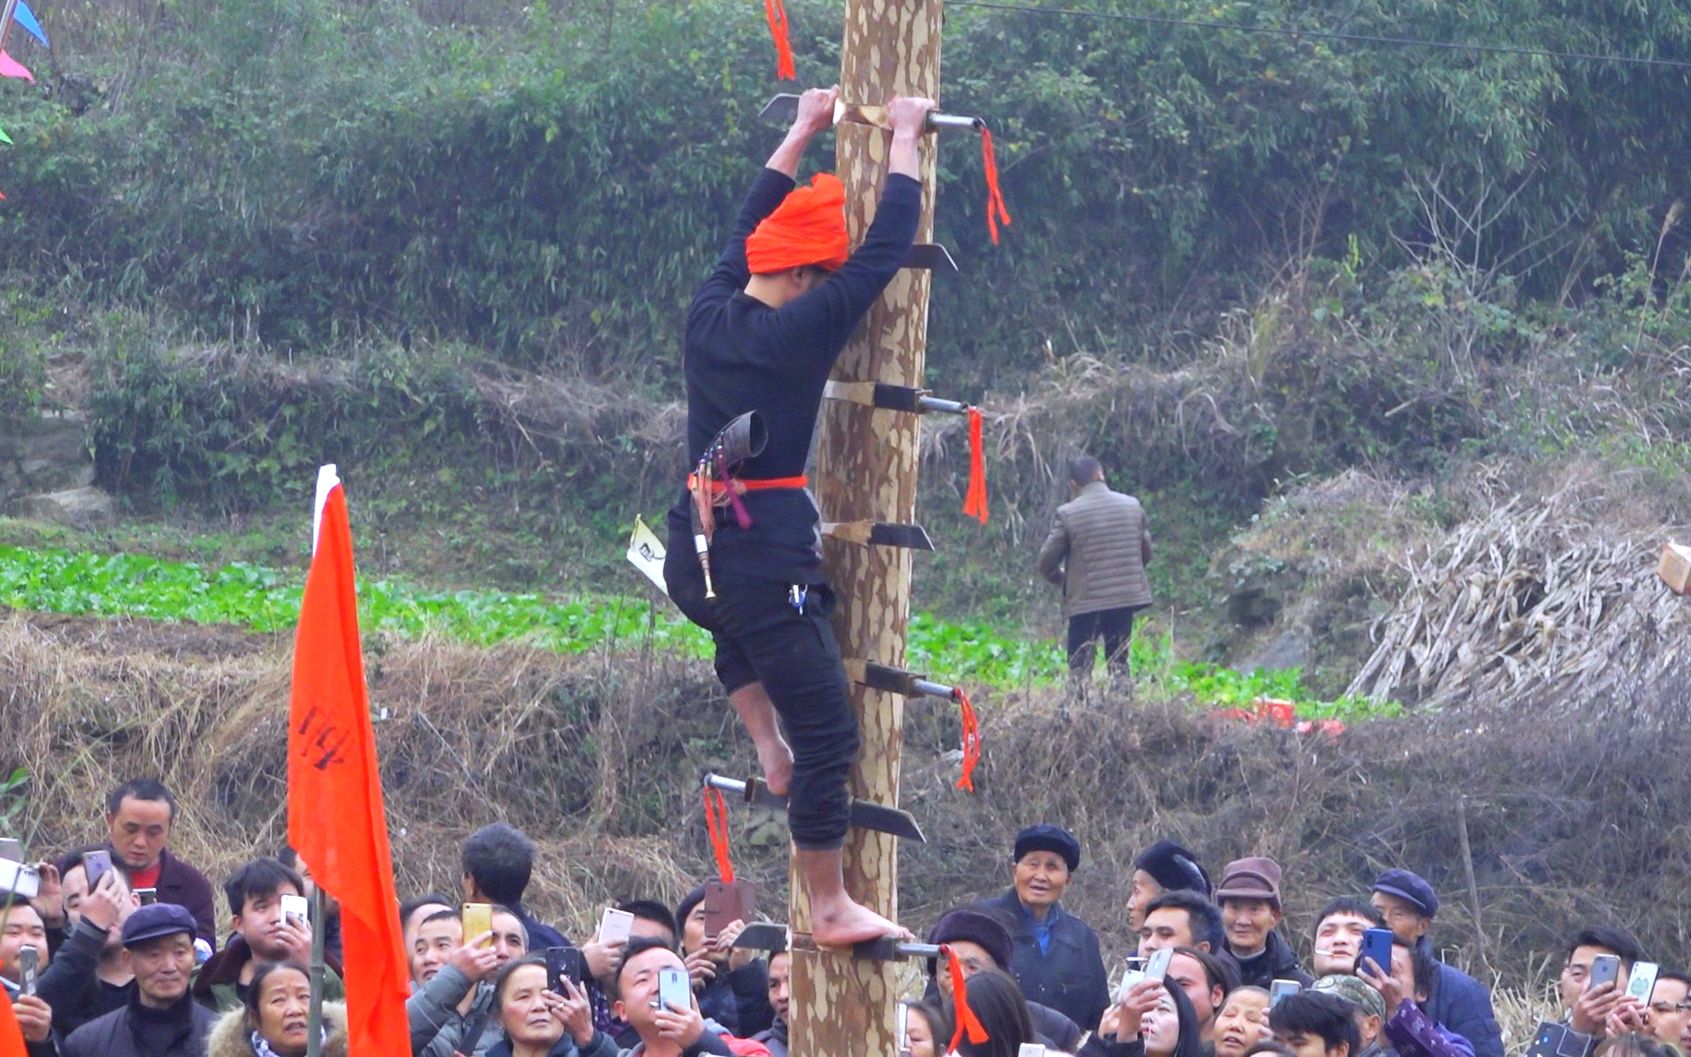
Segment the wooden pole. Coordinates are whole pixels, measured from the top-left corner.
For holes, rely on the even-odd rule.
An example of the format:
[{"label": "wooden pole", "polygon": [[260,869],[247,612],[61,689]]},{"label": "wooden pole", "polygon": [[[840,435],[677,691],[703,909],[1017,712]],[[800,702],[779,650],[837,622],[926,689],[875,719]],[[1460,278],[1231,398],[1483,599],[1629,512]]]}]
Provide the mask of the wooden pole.
[{"label": "wooden pole", "polygon": [[[793,880],[790,1043],[794,1057],[858,1057],[894,1054],[898,967],[805,948],[810,919],[797,876]],[[915,522],[919,417],[843,401],[825,402],[815,476],[818,503],[826,520]],[[840,83],[844,101],[882,105],[898,94],[939,98],[941,0],[847,0]],[[903,666],[908,618],[912,551],[903,548],[861,547],[825,539],[823,564],[839,602],[833,622],[843,656]],[[895,276],[837,362],[834,379],[920,386],[923,374],[930,279],[927,271],[907,269]],[[890,806],[898,802],[903,699],[854,686],[852,703],[859,717],[863,748],[850,777],[853,795]],[[891,134],[878,128],[844,123],[837,127],[837,174],[845,184],[847,221],[855,245],[871,223],[886,172]],[[844,860],[847,891],[871,909],[897,920],[897,840],[855,828],[848,835]],[[916,241],[931,241],[936,137],[929,135],[922,146],[923,208]]]}]

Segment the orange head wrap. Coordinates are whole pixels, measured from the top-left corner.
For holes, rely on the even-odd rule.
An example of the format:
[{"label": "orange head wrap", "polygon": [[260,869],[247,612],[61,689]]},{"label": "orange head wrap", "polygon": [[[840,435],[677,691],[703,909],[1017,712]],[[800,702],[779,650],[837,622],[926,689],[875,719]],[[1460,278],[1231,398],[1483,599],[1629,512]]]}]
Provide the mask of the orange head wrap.
[{"label": "orange head wrap", "polygon": [[850,251],[843,210],[845,194],[842,182],[828,172],[813,175],[810,187],[798,187],[789,193],[779,207],[759,223],[746,242],[747,261],[751,274],[768,274],[806,265],[815,265],[831,271],[843,266]]}]

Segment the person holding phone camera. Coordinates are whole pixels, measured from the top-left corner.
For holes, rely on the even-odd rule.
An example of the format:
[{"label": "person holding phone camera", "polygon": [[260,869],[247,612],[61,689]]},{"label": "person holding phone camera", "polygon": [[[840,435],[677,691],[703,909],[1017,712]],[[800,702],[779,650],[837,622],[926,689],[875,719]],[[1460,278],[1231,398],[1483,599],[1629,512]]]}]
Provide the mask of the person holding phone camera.
[{"label": "person holding phone camera", "polygon": [[613,1013],[632,1027],[639,1040],[634,1046],[621,1051],[620,1057],[696,1057],[701,1054],[734,1054],[719,1033],[708,1027],[689,986],[687,968],[680,956],[660,939],[637,937],[630,940],[613,980]]},{"label": "person holding phone camera", "polygon": [[89,1021],[127,1004],[135,978],[124,962],[121,927],[141,904],[137,896],[129,891],[119,870],[106,870],[90,891],[82,855],[104,847],[92,844],[65,855],[56,865],[56,874],[61,880],[66,936],[38,981],[42,996],[53,1008],[56,1029],[62,1038]]},{"label": "person holding phone camera", "polygon": [[1473,1048],[1470,1041],[1438,1025],[1421,1007],[1427,996],[1427,988],[1436,982],[1438,963],[1424,947],[1394,936],[1389,966],[1379,967],[1372,958],[1365,955],[1359,960],[1356,975],[1379,992],[1385,1012],[1382,1034],[1398,1057],[1473,1057]]},{"label": "person holding phone camera", "polygon": [[[1593,926],[1581,930],[1568,942],[1563,970],[1558,981],[1559,994],[1567,1013],[1565,1025],[1587,1041],[1590,1048],[1608,1033],[1610,1017],[1617,1017],[1617,1027],[1630,1015],[1641,1021],[1642,1004],[1625,994],[1626,981],[1634,963],[1643,958],[1643,950],[1637,939],[1623,929],[1605,926]],[[1594,979],[1594,969],[1601,970]]]},{"label": "person holding phone camera", "polygon": [[1469,1041],[1478,1057],[1504,1057],[1502,1034],[1494,1013],[1489,990],[1469,975],[1435,957],[1429,934],[1440,903],[1435,891],[1425,879],[1406,869],[1388,869],[1378,876],[1369,899],[1396,937],[1423,948],[1436,968],[1436,977],[1424,982],[1428,996],[1422,1002],[1422,1008],[1442,1028]]},{"label": "person holding phone camera", "polygon": [[1146,977],[1129,986],[1104,1013],[1095,1032],[1078,1051],[1077,1057],[1203,1057],[1205,1050],[1195,1010],[1183,990],[1165,979]]},{"label": "person holding phone camera", "polygon": [[[9,903],[10,894],[0,890],[0,983],[12,1005],[30,1057],[55,1057],[53,1008],[37,993],[40,973],[46,967],[49,957],[46,928],[38,911],[28,902]],[[26,973],[25,966],[32,958],[33,964]]]},{"label": "person holding phone camera", "polygon": [[[312,939],[310,922],[305,917],[283,913],[283,896],[304,897],[305,884],[298,874],[274,858],[264,857],[244,863],[231,874],[223,886],[230,913],[231,940],[199,969],[192,991],[196,999],[221,1013],[243,1007],[251,980],[260,963],[291,961],[308,965],[311,959]],[[343,969],[337,958],[326,958],[325,995],[333,1001],[344,1000]]]},{"label": "person holding phone camera", "polygon": [[[492,983],[493,1015],[503,1037],[486,1052],[491,1057],[614,1057],[619,1051],[614,1041],[594,1027],[590,1001],[584,989],[568,978],[552,981],[545,957],[528,955],[505,964]],[[562,991],[552,990],[555,983]]]},{"label": "person holding phone camera", "polygon": [[676,919],[681,925],[681,948],[701,1013],[737,1036],[749,1037],[768,1028],[776,1015],[768,1000],[767,966],[753,951],[733,948],[734,941],[745,928],[745,921],[735,920],[713,937],[707,937],[703,885],[691,890],[676,908]]}]

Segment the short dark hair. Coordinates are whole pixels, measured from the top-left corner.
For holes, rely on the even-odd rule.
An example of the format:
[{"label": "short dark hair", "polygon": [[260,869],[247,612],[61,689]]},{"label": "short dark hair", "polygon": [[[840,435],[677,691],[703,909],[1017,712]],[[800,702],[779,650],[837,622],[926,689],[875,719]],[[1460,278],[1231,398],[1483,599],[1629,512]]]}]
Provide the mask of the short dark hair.
[{"label": "short dark hair", "polygon": [[1187,913],[1192,943],[1208,943],[1212,952],[1218,953],[1224,949],[1224,932],[1221,913],[1218,907],[1201,893],[1187,889],[1177,889],[1164,892],[1146,905],[1144,913],[1148,916],[1152,911],[1168,908],[1184,909]]},{"label": "short dark hair", "polygon": [[547,961],[544,955],[532,954],[519,959],[514,959],[498,970],[493,982],[493,1007],[496,1016],[502,1011],[505,989],[510,977],[518,970],[526,966],[538,966],[547,971]]},{"label": "short dark hair", "polygon": [[55,865],[62,879],[71,869],[83,867],[82,860],[90,852],[106,850],[109,846],[104,842],[82,845],[74,848],[57,859]]},{"label": "short dark hair", "polygon": [[517,921],[521,934],[525,950],[529,947],[530,941],[528,925],[523,916],[509,906],[495,903],[490,906],[490,918],[499,915],[504,915],[512,917]]},{"label": "short dark hair", "polygon": [[1086,454],[1071,458],[1068,469],[1070,483],[1084,485],[1097,479],[1102,470],[1102,466],[1099,460]]},{"label": "short dark hair", "polygon": [[449,907],[454,905],[453,901],[441,893],[435,892],[428,892],[402,901],[399,905],[399,915],[402,928],[406,927],[409,920],[421,907],[431,904],[438,904]]},{"label": "short dark hair", "polygon": [[263,984],[270,975],[280,971],[294,971],[300,973],[309,983],[310,977],[307,967],[295,961],[288,960],[279,962],[260,962],[255,968],[249,984],[241,997],[248,1019],[249,1025],[256,1029],[259,1023]]},{"label": "short dark hair", "polygon": [[673,912],[664,904],[655,900],[637,899],[624,902],[618,905],[617,909],[631,914],[637,919],[651,922],[662,925],[670,935],[672,948],[679,941],[680,931]]},{"label": "short dark hair", "polygon": [[163,801],[170,807],[170,820],[174,823],[177,813],[177,802],[166,786],[154,779],[141,778],[128,780],[115,789],[107,798],[107,815],[116,815],[123,800],[129,798],[150,801]]},{"label": "short dark hair", "polygon": [[1686,985],[1691,992],[1691,973],[1679,970],[1660,970],[1657,976],[1657,981],[1666,980],[1672,980]]},{"label": "short dark hair", "polygon": [[1600,925],[1582,928],[1565,947],[1564,962],[1570,959],[1577,948],[1584,946],[1594,946],[1612,952],[1629,965],[1643,958],[1644,954],[1641,944],[1631,933],[1621,927]]},{"label": "short dark hair", "polygon": [[224,883],[223,889],[231,914],[239,915],[244,913],[247,900],[252,897],[274,895],[284,884],[293,885],[295,894],[303,895],[305,891],[304,881],[299,874],[276,859],[266,857],[252,860],[237,868]]},{"label": "short dark hair", "polygon": [[655,950],[663,950],[675,954],[674,948],[654,937],[631,937],[628,942],[613,974],[611,992],[612,997],[621,999],[621,979],[628,963],[637,956]]},{"label": "short dark hair", "polygon": [[1324,906],[1316,917],[1311,936],[1318,934],[1321,924],[1328,918],[1337,914],[1346,913],[1362,917],[1370,922],[1376,927],[1384,927],[1384,919],[1380,912],[1367,900],[1349,896],[1341,896],[1332,900]]},{"label": "short dark hair", "polygon": [[1174,953],[1188,956],[1199,962],[1205,973],[1207,985],[1212,989],[1220,986],[1223,993],[1223,1000],[1240,986],[1240,975],[1231,958],[1189,947],[1176,947]]},{"label": "short dark hair", "polygon": [[521,831],[504,823],[492,823],[477,830],[464,842],[461,858],[463,872],[471,878],[490,901],[514,906],[520,904],[531,875],[535,851],[534,843]]},{"label": "short dark hair", "polygon": [[1350,1057],[1356,1057],[1361,1047],[1360,1034],[1353,1012],[1355,1007],[1336,995],[1310,991],[1303,991],[1284,998],[1270,1010],[1270,1027],[1275,1034],[1319,1036],[1328,1051],[1342,1043],[1347,1045]]},{"label": "short dark hair", "polygon": [[[1421,937],[1412,943],[1393,936],[1393,946],[1406,948],[1410,953],[1413,986],[1417,993],[1412,999],[1431,1001],[1437,988],[1439,976],[1439,962],[1427,937]],[[1383,970],[1389,975],[1391,967],[1387,966]]]},{"label": "short dark hair", "polygon": [[449,919],[463,922],[462,914],[460,909],[455,906],[428,913],[418,924],[419,928],[426,924]]},{"label": "short dark hair", "polygon": [[1274,1055],[1274,1057],[1296,1057],[1295,1052],[1289,1047],[1275,1040],[1270,1039],[1258,1041],[1247,1050],[1244,1057],[1261,1057],[1261,1055]]}]

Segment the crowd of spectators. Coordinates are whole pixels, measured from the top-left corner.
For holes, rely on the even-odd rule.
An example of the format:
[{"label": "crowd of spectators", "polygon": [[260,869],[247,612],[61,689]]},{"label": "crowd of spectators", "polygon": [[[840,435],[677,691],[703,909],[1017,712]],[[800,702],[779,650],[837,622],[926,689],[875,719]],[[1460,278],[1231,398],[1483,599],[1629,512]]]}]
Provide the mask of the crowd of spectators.
[{"label": "crowd of spectators", "polygon": [[[1440,900],[1431,885],[1407,869],[1386,870],[1367,893],[1335,894],[1310,924],[1307,965],[1285,934],[1281,866],[1263,855],[1227,862],[1215,883],[1195,852],[1166,839],[1143,849],[1119,887],[1136,949],[1107,955],[1096,932],[1061,903],[1082,856],[1079,840],[1059,826],[1037,823],[1017,834],[1003,893],[940,915],[925,937],[949,956],[928,960],[925,990],[903,1002],[901,1055],[942,1057],[963,1000],[988,1033],[985,1042],[960,1041],[963,1057],[1019,1057],[1028,1043],[1055,1057],[1506,1057],[1488,988],[1436,955],[1432,940]],[[30,897],[0,893],[0,977],[32,1057],[301,1057],[308,1049],[313,951],[321,947],[323,1055],[347,1053],[341,938],[336,904],[323,893],[319,938],[300,907],[316,895],[307,864],[290,851],[244,863],[223,880],[221,929],[212,884],[168,847],[178,805],[162,784],[139,779],[114,790],[106,804],[107,839],[35,865],[39,889]],[[703,884],[673,908],[648,898],[622,902],[593,935],[573,938],[536,917],[524,901],[536,850],[524,833],[498,822],[474,832],[463,844],[460,891],[417,894],[398,907],[412,989],[406,1006],[415,1057],[789,1057],[790,955],[735,946],[747,922],[734,920],[712,933]],[[1560,1017],[1544,1021],[1511,1057],[1675,1057],[1691,1042],[1691,975],[1652,964],[1626,930],[1596,922],[1571,936],[1560,956]]]}]

